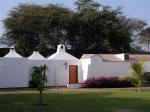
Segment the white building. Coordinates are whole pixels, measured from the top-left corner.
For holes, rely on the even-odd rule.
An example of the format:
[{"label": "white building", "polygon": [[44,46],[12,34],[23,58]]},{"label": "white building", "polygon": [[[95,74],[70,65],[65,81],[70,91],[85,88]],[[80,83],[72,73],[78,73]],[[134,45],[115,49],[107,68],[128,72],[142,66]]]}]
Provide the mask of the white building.
[{"label": "white building", "polygon": [[42,66],[45,64],[47,65],[48,69],[46,75],[47,75],[47,79],[48,81],[47,86],[65,86],[68,84],[77,84],[82,82],[81,62],[80,61],[80,60],[69,54],[65,51],[65,46],[63,45],[58,45],[57,52],[49,57],[47,58],[49,59],[44,58],[39,52],[35,52],[34,50],[33,54],[30,57],[26,58],[24,58],[17,53],[16,54],[15,50],[10,50],[10,51],[7,55],[2,58],[0,58],[0,88],[9,88],[24,87],[28,87],[28,84],[31,71],[32,67],[37,66]]},{"label": "white building", "polygon": [[130,74],[131,63],[141,61],[146,61],[145,70],[145,72],[150,72],[150,55],[134,55],[126,54],[122,53],[124,54],[115,54],[117,55],[109,54],[85,54],[81,57],[82,67],[83,76],[83,80],[85,80],[92,77],[107,77],[116,76],[118,77],[128,75]]},{"label": "white building", "polygon": [[63,45],[58,45],[57,52],[49,57],[48,58],[49,61],[48,68],[51,68],[51,62],[53,66],[52,68],[55,68],[53,69],[55,76],[55,85],[59,86],[63,86],[68,84],[72,84],[81,83],[82,81],[82,73],[81,64],[80,60],[69,54],[65,51],[65,46]]},{"label": "white building", "polygon": [[28,87],[28,84],[31,71],[32,67],[37,66],[42,66],[45,64],[47,65],[48,69],[46,73],[48,82],[46,86],[64,86],[68,85],[68,87],[73,87],[79,86],[78,84],[83,82],[85,80],[92,77],[100,77],[102,76],[106,77],[115,76],[120,76],[129,74],[130,67],[132,62],[136,62],[140,60],[146,61],[145,71],[150,71],[150,55],[141,55],[119,54],[115,54],[117,55],[109,54],[84,54],[81,59],[78,59],[73,56],[69,54],[65,51],[65,46],[63,45],[58,45],[57,52],[47,58],[43,57],[39,52],[33,52],[33,53],[30,57],[26,58],[24,58],[15,52],[15,50],[10,50],[10,52],[5,56],[1,58],[0,59],[0,88],[9,88],[24,87]]}]

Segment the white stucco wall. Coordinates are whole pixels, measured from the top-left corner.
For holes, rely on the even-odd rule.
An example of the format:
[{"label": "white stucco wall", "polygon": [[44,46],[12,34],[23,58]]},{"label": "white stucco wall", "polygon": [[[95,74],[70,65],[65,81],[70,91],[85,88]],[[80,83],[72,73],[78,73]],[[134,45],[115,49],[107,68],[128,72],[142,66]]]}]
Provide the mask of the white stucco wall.
[{"label": "white stucco wall", "polygon": [[150,72],[150,61],[146,61],[145,64],[145,72]]},{"label": "white stucco wall", "polygon": [[[82,75],[81,66],[82,68],[80,60],[78,61],[74,60],[76,61],[72,60],[29,60],[29,74],[30,72],[32,67],[35,66],[41,66],[45,64],[47,65],[48,69],[46,73],[47,79],[48,81],[46,85],[49,86],[66,86],[68,84],[69,80],[69,65],[77,65],[78,67],[78,81],[81,82],[82,82]],[[65,68],[65,62],[67,62],[67,68]]]},{"label": "white stucco wall", "polygon": [[47,81],[46,86],[55,86],[55,74],[56,76],[55,69],[55,62],[50,60],[44,59],[46,60],[29,60],[29,74],[31,71],[32,67],[37,66],[43,66],[45,63],[48,68],[47,72],[46,70]]},{"label": "white stucco wall", "polygon": [[[51,62],[55,64],[53,64],[54,69],[52,70],[56,70],[54,72],[55,76],[54,74],[55,78],[55,82],[56,86],[66,86],[69,82],[69,65],[77,65],[78,67],[78,82],[81,83],[83,79],[82,78],[81,63],[80,61],[66,60],[54,60]],[[65,67],[65,63],[67,63],[67,68]]]},{"label": "white stucco wall", "polygon": [[[107,77],[112,76],[118,76],[125,75],[129,73],[130,65],[131,67],[130,62],[122,62],[124,61],[118,62],[110,62],[104,61],[97,55],[91,58],[78,60],[47,60],[49,59],[41,60],[29,60],[25,58],[0,58],[0,88],[7,88],[24,87],[28,87],[29,77],[30,72],[32,67],[35,66],[41,66],[45,64],[47,65],[48,69],[48,70],[46,73],[48,81],[47,86],[66,86],[69,82],[69,65],[77,65],[78,67],[78,82],[81,83],[85,80],[92,77],[99,77],[103,76]],[[150,72],[150,61],[147,61],[145,67],[145,72]],[[65,68],[65,64],[67,61],[67,68]]]},{"label": "white stucco wall", "polygon": [[91,59],[89,58],[87,59],[81,59],[82,67],[83,81],[87,79],[88,77],[88,67],[91,63]]},{"label": "white stucco wall", "polygon": [[3,58],[2,60],[1,58],[1,63],[3,63],[3,64],[0,69],[1,73],[0,71],[0,76],[2,79],[2,83],[0,83],[0,87],[3,88],[7,88],[22,87],[28,87],[28,77],[29,79],[28,70],[28,63],[27,59],[23,58]]},{"label": "white stucco wall", "polygon": [[102,59],[98,56],[94,56],[94,57],[86,59],[81,59],[82,63],[83,79],[84,80],[85,80],[92,77],[99,77],[103,76],[105,77],[114,76],[118,76],[125,75],[129,73],[130,65],[130,63],[128,62],[112,62],[102,61]]},{"label": "white stucco wall", "polygon": [[4,86],[4,75],[5,77],[4,72],[4,66],[0,60],[0,88],[3,88]]}]

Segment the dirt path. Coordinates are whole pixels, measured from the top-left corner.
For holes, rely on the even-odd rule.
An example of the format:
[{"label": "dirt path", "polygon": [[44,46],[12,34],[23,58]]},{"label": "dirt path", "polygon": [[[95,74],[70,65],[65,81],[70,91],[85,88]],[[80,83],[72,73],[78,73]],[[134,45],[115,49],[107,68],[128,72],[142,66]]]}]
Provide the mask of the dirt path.
[{"label": "dirt path", "polygon": [[[61,87],[57,88],[55,87],[49,87],[51,88],[46,88],[44,91],[44,93],[74,93],[89,92],[95,92],[93,93],[97,92],[95,93],[100,92],[104,92],[102,91],[107,92],[112,92],[117,90],[120,91],[127,91],[125,90],[129,91],[127,90],[137,91],[137,88],[89,88],[73,89],[69,89],[66,87]],[[39,92],[35,89],[27,88],[14,88],[12,89],[0,89],[0,94],[9,94],[24,93],[37,93]],[[143,91],[150,91],[150,87],[145,87],[144,86]]]}]

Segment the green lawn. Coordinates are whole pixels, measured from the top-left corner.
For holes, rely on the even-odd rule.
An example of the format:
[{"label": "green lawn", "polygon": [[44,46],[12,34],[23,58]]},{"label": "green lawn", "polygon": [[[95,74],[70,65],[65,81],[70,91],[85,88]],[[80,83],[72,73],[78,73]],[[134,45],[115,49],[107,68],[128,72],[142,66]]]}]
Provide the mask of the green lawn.
[{"label": "green lawn", "polygon": [[[45,93],[44,96],[45,103],[49,104],[46,106],[40,106],[34,105],[37,101],[38,97],[38,93],[27,93],[7,94],[0,94],[0,112],[150,112],[150,91],[140,93],[134,90],[114,90],[112,89],[102,90],[101,89],[96,92],[90,92],[90,90],[89,90],[78,92],[72,93],[74,92],[60,93],[59,94],[53,93]],[[126,110],[133,110],[131,111],[124,111]]]}]

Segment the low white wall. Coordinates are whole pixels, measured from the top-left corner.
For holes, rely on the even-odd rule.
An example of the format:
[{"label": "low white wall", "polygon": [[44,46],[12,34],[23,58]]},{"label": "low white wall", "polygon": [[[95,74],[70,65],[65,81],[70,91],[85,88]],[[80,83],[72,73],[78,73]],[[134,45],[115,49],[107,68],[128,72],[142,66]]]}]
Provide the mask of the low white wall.
[{"label": "low white wall", "polygon": [[[24,87],[28,87],[29,81],[30,76],[32,67],[37,66],[42,66],[45,64],[47,65],[48,69],[46,73],[47,78],[47,82],[48,81],[46,85],[49,86],[66,86],[69,82],[69,65],[77,65],[78,67],[78,81],[81,82],[82,82],[82,78],[81,63],[80,61],[62,60],[29,60],[25,58],[0,58],[0,88],[9,88]],[[65,62],[67,62],[67,68],[65,68]]]},{"label": "low white wall", "polygon": [[109,62],[93,61],[95,62],[91,61],[90,63],[90,59],[88,60],[84,60],[84,61],[82,60],[83,76],[84,78],[83,79],[85,80],[89,78],[95,77],[99,77],[103,76],[105,77],[116,76],[127,75],[129,72],[130,67],[130,63],[128,62]]},{"label": "low white wall", "polygon": [[4,66],[1,62],[0,65],[0,88],[3,88],[4,86],[4,79],[5,75],[4,74]]},{"label": "low white wall", "polygon": [[96,77],[103,76],[107,77],[112,76],[116,76],[127,75],[129,72],[130,67],[130,63],[128,62],[104,62],[100,63],[92,64],[88,65],[88,73],[87,77],[89,78],[90,77]]},{"label": "low white wall", "polygon": [[47,83],[46,86],[55,86],[55,74],[54,70],[55,70],[54,66],[55,64],[49,60],[44,59],[46,60],[29,60],[29,75],[31,72],[32,67],[37,66],[43,66],[45,63],[48,68],[48,70],[46,72],[47,79]]},{"label": "low white wall", "polygon": [[[41,66],[45,64],[47,65],[48,69],[46,73],[47,78],[47,82],[48,81],[46,85],[49,86],[66,86],[69,82],[69,65],[78,65],[78,81],[81,82],[82,82],[83,78],[82,80],[81,62],[79,61],[63,60],[29,60],[29,74],[30,72],[32,67],[35,66]],[[67,62],[67,68],[65,68],[65,62]]]},{"label": "low white wall", "polygon": [[27,61],[28,63],[27,59],[23,58],[3,58],[2,60],[1,58],[1,63],[3,63],[3,64],[0,69],[1,73],[0,71],[0,76],[2,79],[1,78],[2,82],[1,84],[0,82],[0,87],[3,88],[7,88],[22,87],[28,87],[28,77],[29,79],[28,70],[28,65]]},{"label": "low white wall", "polygon": [[145,64],[145,72],[150,72],[150,61],[146,61]]},{"label": "low white wall", "polygon": [[56,73],[55,72],[55,63],[49,60],[47,60],[46,64],[48,68],[47,74],[46,72],[48,83],[47,81],[47,86],[55,86],[56,85],[55,82],[55,77]]},{"label": "low white wall", "polygon": [[[111,62],[98,60],[100,59],[97,57],[93,57],[95,58],[81,59],[82,63],[83,80],[83,81],[89,78],[96,77],[100,77],[105,76],[103,77],[119,76],[126,75],[130,74],[131,70],[130,72],[131,66],[131,62],[119,61],[121,62]],[[145,62],[145,70],[143,71],[147,72],[150,72],[150,61],[146,61],[148,62]]]}]

